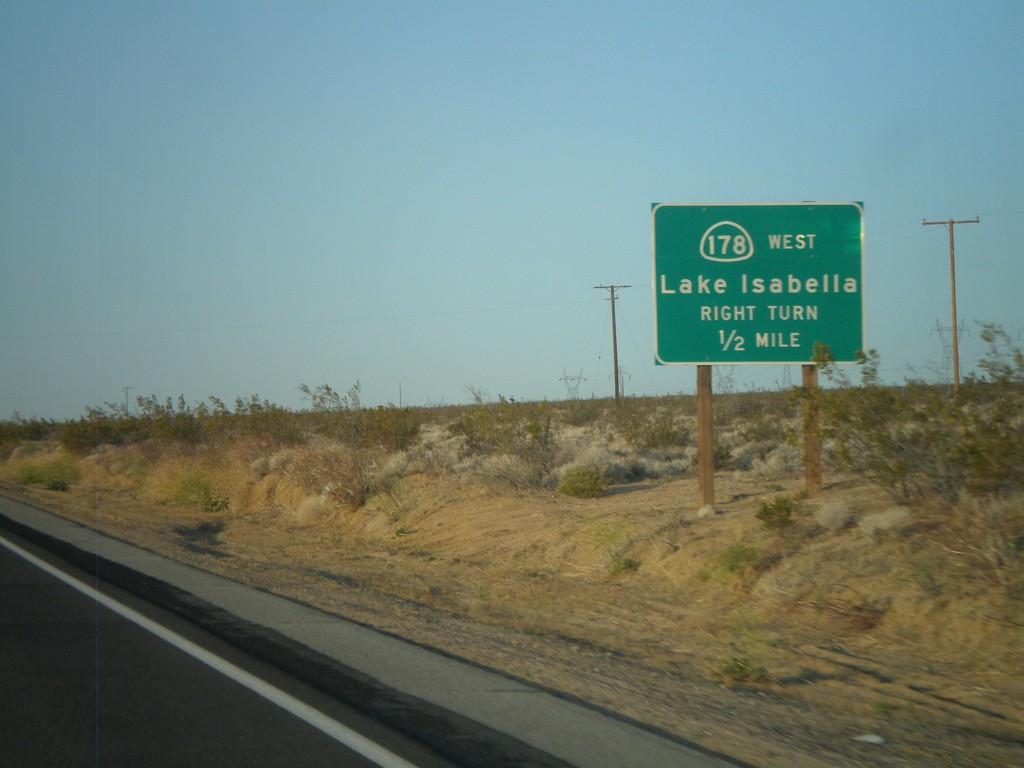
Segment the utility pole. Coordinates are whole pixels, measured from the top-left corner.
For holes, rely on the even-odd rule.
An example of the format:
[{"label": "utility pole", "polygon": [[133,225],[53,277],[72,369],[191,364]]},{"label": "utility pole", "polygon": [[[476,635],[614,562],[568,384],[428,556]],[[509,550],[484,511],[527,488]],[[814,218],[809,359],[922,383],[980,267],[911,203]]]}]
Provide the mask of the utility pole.
[{"label": "utility pole", "polygon": [[955,224],[979,223],[981,218],[976,216],[973,220],[957,220],[949,219],[945,221],[931,221],[923,220],[923,225],[942,225],[947,227],[949,232],[950,264],[951,297],[952,315],[952,342],[953,376],[954,395],[959,394],[960,379],[959,370],[958,335],[956,330],[958,326],[958,319],[956,303],[955,262],[954,231]]},{"label": "utility pole", "polygon": [[129,386],[125,386],[121,388],[125,395],[125,416],[127,417],[129,414],[129,407],[128,394],[129,390],[134,387]]},{"label": "utility pole", "polygon": [[620,398],[619,367],[618,368],[617,345],[616,324],[615,309],[616,291],[619,289],[633,287],[630,285],[599,285],[593,287],[596,289],[608,290],[610,295],[612,328],[614,378],[615,386],[615,399],[617,403]]}]

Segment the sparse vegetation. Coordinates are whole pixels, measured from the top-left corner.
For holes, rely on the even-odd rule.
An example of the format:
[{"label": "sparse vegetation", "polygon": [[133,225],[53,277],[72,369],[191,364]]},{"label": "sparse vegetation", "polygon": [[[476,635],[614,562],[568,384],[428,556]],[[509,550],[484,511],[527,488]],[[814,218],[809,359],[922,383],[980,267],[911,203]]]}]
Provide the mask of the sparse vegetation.
[{"label": "sparse vegetation", "polygon": [[604,484],[599,471],[592,467],[581,467],[568,471],[557,486],[557,491],[562,494],[579,498],[596,498],[604,494]]},{"label": "sparse vegetation", "polygon": [[723,664],[721,670],[721,676],[726,683],[765,683],[769,678],[768,671],[763,665],[745,656],[734,656]]},{"label": "sparse vegetation", "polygon": [[879,359],[874,351],[864,354],[861,386],[853,386],[845,374],[833,365],[828,348],[818,348],[815,358],[835,387],[819,391],[815,404],[822,417],[822,437],[830,444],[834,458],[843,466],[875,481],[903,503],[936,499],[953,504],[966,495],[996,496],[1024,491],[1024,360],[1019,349],[1007,350],[1009,343],[1003,331],[987,326],[981,334],[989,345],[989,355],[980,362],[981,374],[968,378],[955,398],[947,388],[912,380],[900,388],[881,384],[878,373]]},{"label": "sparse vegetation", "polygon": [[736,544],[730,546],[719,555],[718,562],[723,569],[730,573],[741,573],[754,566],[760,558],[760,549],[748,545]]},{"label": "sparse vegetation", "polygon": [[[126,538],[169,536],[173,552],[214,560],[236,578],[241,556],[273,567],[241,570],[280,581],[265,588],[305,590],[360,583],[358,600],[375,590],[478,622],[610,649],[609,658],[636,659],[676,675],[682,664],[718,682],[771,686],[773,696],[789,693],[789,681],[831,680],[828,686],[801,685],[799,697],[843,696],[866,674],[859,711],[871,713],[884,653],[901,654],[901,664],[959,665],[948,678],[969,680],[969,670],[1017,669],[1024,582],[1024,493],[1020,465],[1024,365],[1003,348],[954,399],[948,389],[916,382],[895,388],[880,383],[869,354],[861,384],[845,382],[823,357],[834,383],[815,395],[825,449],[826,489],[810,498],[800,494],[802,466],[792,436],[802,424],[791,392],[753,392],[716,395],[717,514],[700,515],[695,502],[693,397],[526,403],[477,391],[472,405],[429,408],[362,407],[358,384],[343,395],[325,385],[301,388],[311,408],[295,413],[254,396],[228,406],[212,397],[205,405],[140,397],[136,414],[108,404],[66,424],[17,420],[0,423],[0,480],[31,488],[26,494],[92,519],[97,510],[85,492],[102,493],[105,526],[119,500],[130,519],[116,532]],[[365,621],[394,612],[377,608]]]},{"label": "sparse vegetation", "polygon": [[36,485],[44,487],[48,490],[61,491],[67,491],[71,485],[81,479],[81,471],[77,461],[72,455],[47,453],[18,463],[16,467],[16,476],[19,483],[26,485]]},{"label": "sparse vegetation", "polygon": [[229,497],[215,489],[209,478],[201,474],[191,474],[183,477],[178,481],[174,491],[173,502],[184,506],[196,506],[207,512],[218,512],[229,508]]},{"label": "sparse vegetation", "polygon": [[760,520],[765,528],[770,530],[779,531],[786,529],[793,523],[793,504],[791,500],[785,497],[777,496],[768,501],[762,501],[755,516]]},{"label": "sparse vegetation", "polygon": [[632,558],[617,555],[614,559],[608,571],[613,575],[636,571],[640,568],[640,562]]},{"label": "sparse vegetation", "polygon": [[[882,384],[878,374],[879,358],[873,351],[864,354],[861,386],[855,386],[833,365],[828,348],[818,347],[815,358],[835,387],[818,391],[813,405],[821,415],[822,436],[834,461],[840,466],[874,481],[902,505],[889,513],[903,521],[909,517],[908,506],[931,512],[939,508],[946,510],[931,539],[948,559],[1007,586],[1018,583],[1024,570],[1024,547],[1019,547],[1024,513],[1024,355],[1000,328],[988,324],[981,332],[989,350],[979,365],[980,373],[968,377],[956,395],[947,388],[912,380],[900,388]],[[877,517],[858,522],[863,531],[870,523],[873,534],[885,530]]]}]

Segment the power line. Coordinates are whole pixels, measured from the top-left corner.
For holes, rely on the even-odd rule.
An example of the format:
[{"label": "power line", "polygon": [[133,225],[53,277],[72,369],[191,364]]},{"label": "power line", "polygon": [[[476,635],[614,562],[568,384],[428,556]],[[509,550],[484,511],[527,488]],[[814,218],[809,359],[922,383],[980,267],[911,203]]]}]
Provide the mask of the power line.
[{"label": "power line", "polygon": [[234,324],[133,329],[119,329],[115,331],[90,331],[51,333],[10,334],[0,336],[0,341],[100,337],[114,337],[234,331],[263,330],[320,326],[332,326],[359,323],[438,318],[477,314],[486,314],[510,311],[551,308],[591,303],[598,300],[579,300],[575,301],[496,306],[410,314],[370,315],[320,320]]}]

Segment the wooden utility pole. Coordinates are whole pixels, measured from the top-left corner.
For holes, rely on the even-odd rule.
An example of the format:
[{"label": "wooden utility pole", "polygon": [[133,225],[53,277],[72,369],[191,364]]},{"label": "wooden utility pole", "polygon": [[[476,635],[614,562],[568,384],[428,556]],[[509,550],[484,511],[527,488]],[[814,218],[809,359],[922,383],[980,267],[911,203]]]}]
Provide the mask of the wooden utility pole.
[{"label": "wooden utility pole", "polygon": [[960,380],[959,369],[958,338],[957,328],[958,322],[956,299],[955,264],[954,229],[955,224],[979,223],[981,218],[976,216],[973,220],[956,220],[950,219],[943,221],[923,221],[923,225],[942,225],[947,227],[949,232],[950,266],[951,297],[952,313],[952,342],[953,384],[955,395],[959,393]]},{"label": "wooden utility pole", "polygon": [[593,288],[597,289],[608,290],[610,295],[612,328],[613,354],[613,370],[615,399],[617,403],[620,398],[620,393],[619,370],[617,352],[617,340],[615,311],[616,289],[633,287],[628,285],[600,285]]}]

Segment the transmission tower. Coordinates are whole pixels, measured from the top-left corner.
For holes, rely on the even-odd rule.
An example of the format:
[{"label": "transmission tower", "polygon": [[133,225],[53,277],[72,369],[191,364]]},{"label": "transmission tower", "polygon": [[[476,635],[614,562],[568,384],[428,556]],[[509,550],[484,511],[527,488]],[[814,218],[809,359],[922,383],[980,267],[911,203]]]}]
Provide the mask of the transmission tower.
[{"label": "transmission tower", "polygon": [[616,397],[624,396],[625,388],[625,382],[631,378],[631,374],[623,368],[618,368],[618,377],[616,381]]},{"label": "transmission tower", "polygon": [[[932,332],[938,335],[943,348],[943,357],[940,371],[940,375],[942,383],[947,383],[951,380],[950,375],[950,371],[953,361],[953,352],[954,344],[952,332],[952,328],[942,326],[939,320],[936,320],[936,325]],[[956,338],[958,343],[964,336],[969,334],[969,330],[965,328],[965,324],[963,320],[958,323]]]},{"label": "transmission tower", "polygon": [[734,378],[736,366],[715,366],[716,379],[718,383],[717,387],[720,392],[724,394],[735,393],[735,385]]},{"label": "transmission tower", "polygon": [[567,395],[569,400],[579,400],[579,386],[585,380],[582,368],[578,375],[570,377],[563,368],[563,376],[560,380],[566,384],[568,390]]}]

